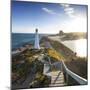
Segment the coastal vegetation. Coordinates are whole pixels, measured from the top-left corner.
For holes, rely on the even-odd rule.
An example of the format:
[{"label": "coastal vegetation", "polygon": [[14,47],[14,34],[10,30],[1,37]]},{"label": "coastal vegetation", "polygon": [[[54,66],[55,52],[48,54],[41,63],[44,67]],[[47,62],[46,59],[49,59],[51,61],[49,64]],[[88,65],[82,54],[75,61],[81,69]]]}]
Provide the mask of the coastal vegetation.
[{"label": "coastal vegetation", "polygon": [[43,74],[39,72],[37,74],[36,72],[35,79],[30,83],[29,87],[31,88],[35,88],[46,87],[50,84],[50,78]]},{"label": "coastal vegetation", "polygon": [[75,73],[82,77],[86,79],[88,78],[87,75],[87,58],[83,57],[77,57],[76,59],[70,60],[65,62],[68,68]]},{"label": "coastal vegetation", "polygon": [[53,49],[47,49],[47,52],[50,57],[55,58],[55,60],[62,60],[63,58],[60,54]]},{"label": "coastal vegetation", "polygon": [[43,70],[44,66],[42,62],[39,60],[38,59],[39,54],[43,53],[43,50],[28,49],[24,51],[18,55],[12,57],[12,83],[13,85],[16,84],[14,85],[18,84],[16,85],[20,84],[20,85],[24,83],[28,76],[29,75],[33,75],[31,77],[34,79],[28,83],[31,83],[29,85],[31,88],[48,86],[50,82],[50,78],[49,78],[45,75],[43,74]]}]

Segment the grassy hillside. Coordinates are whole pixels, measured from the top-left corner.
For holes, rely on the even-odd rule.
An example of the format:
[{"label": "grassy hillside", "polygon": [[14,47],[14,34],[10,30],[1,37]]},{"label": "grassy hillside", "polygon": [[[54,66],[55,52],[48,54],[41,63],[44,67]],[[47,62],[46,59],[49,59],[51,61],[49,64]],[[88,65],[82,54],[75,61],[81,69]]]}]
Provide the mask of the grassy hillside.
[{"label": "grassy hillside", "polygon": [[74,60],[67,61],[65,62],[68,68],[75,73],[82,77],[87,79],[87,59],[86,58],[78,57]]}]

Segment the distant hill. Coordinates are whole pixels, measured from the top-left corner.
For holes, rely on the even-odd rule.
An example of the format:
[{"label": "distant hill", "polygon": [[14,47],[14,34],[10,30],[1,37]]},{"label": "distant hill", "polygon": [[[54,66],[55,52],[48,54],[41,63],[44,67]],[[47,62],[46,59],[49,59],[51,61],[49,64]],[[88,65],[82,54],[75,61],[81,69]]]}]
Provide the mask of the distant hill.
[{"label": "distant hill", "polygon": [[68,33],[64,33],[63,35],[58,35],[60,36],[64,36],[60,39],[63,40],[73,40],[80,39],[84,39],[85,38],[86,39],[87,38],[87,34],[84,32],[72,32]]},{"label": "distant hill", "polygon": [[82,39],[86,39],[87,37],[87,33],[85,32],[75,32],[65,33],[61,31],[57,34],[49,35],[50,36],[59,36],[61,38],[59,39],[63,41],[68,40],[73,40]]}]

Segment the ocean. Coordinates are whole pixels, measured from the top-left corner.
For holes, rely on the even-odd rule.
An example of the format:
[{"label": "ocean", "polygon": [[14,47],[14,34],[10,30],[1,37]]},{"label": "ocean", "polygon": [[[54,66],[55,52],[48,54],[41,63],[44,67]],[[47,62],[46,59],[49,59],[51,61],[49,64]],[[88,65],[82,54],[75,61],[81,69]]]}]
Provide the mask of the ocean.
[{"label": "ocean", "polygon": [[74,40],[62,41],[62,43],[73,51],[77,53],[77,57],[78,56],[86,57],[87,55],[87,39],[77,39],[79,40]]},{"label": "ocean", "polygon": [[[27,44],[31,44],[34,45],[35,35],[36,34],[27,34],[23,33],[25,34],[19,33],[12,33],[11,40],[12,50],[16,49],[23,46]],[[40,34],[39,37],[40,40],[43,35],[41,34]]]}]

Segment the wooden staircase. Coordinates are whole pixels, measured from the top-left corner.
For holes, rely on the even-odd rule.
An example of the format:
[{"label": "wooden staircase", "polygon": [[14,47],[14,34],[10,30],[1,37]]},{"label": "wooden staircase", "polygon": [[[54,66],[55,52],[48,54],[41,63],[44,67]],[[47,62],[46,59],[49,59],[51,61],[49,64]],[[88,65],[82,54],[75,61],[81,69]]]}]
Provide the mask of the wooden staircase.
[{"label": "wooden staircase", "polygon": [[58,70],[59,71],[52,71],[51,74],[51,84],[48,86],[52,87],[63,86],[65,86],[65,84],[63,72]]}]

